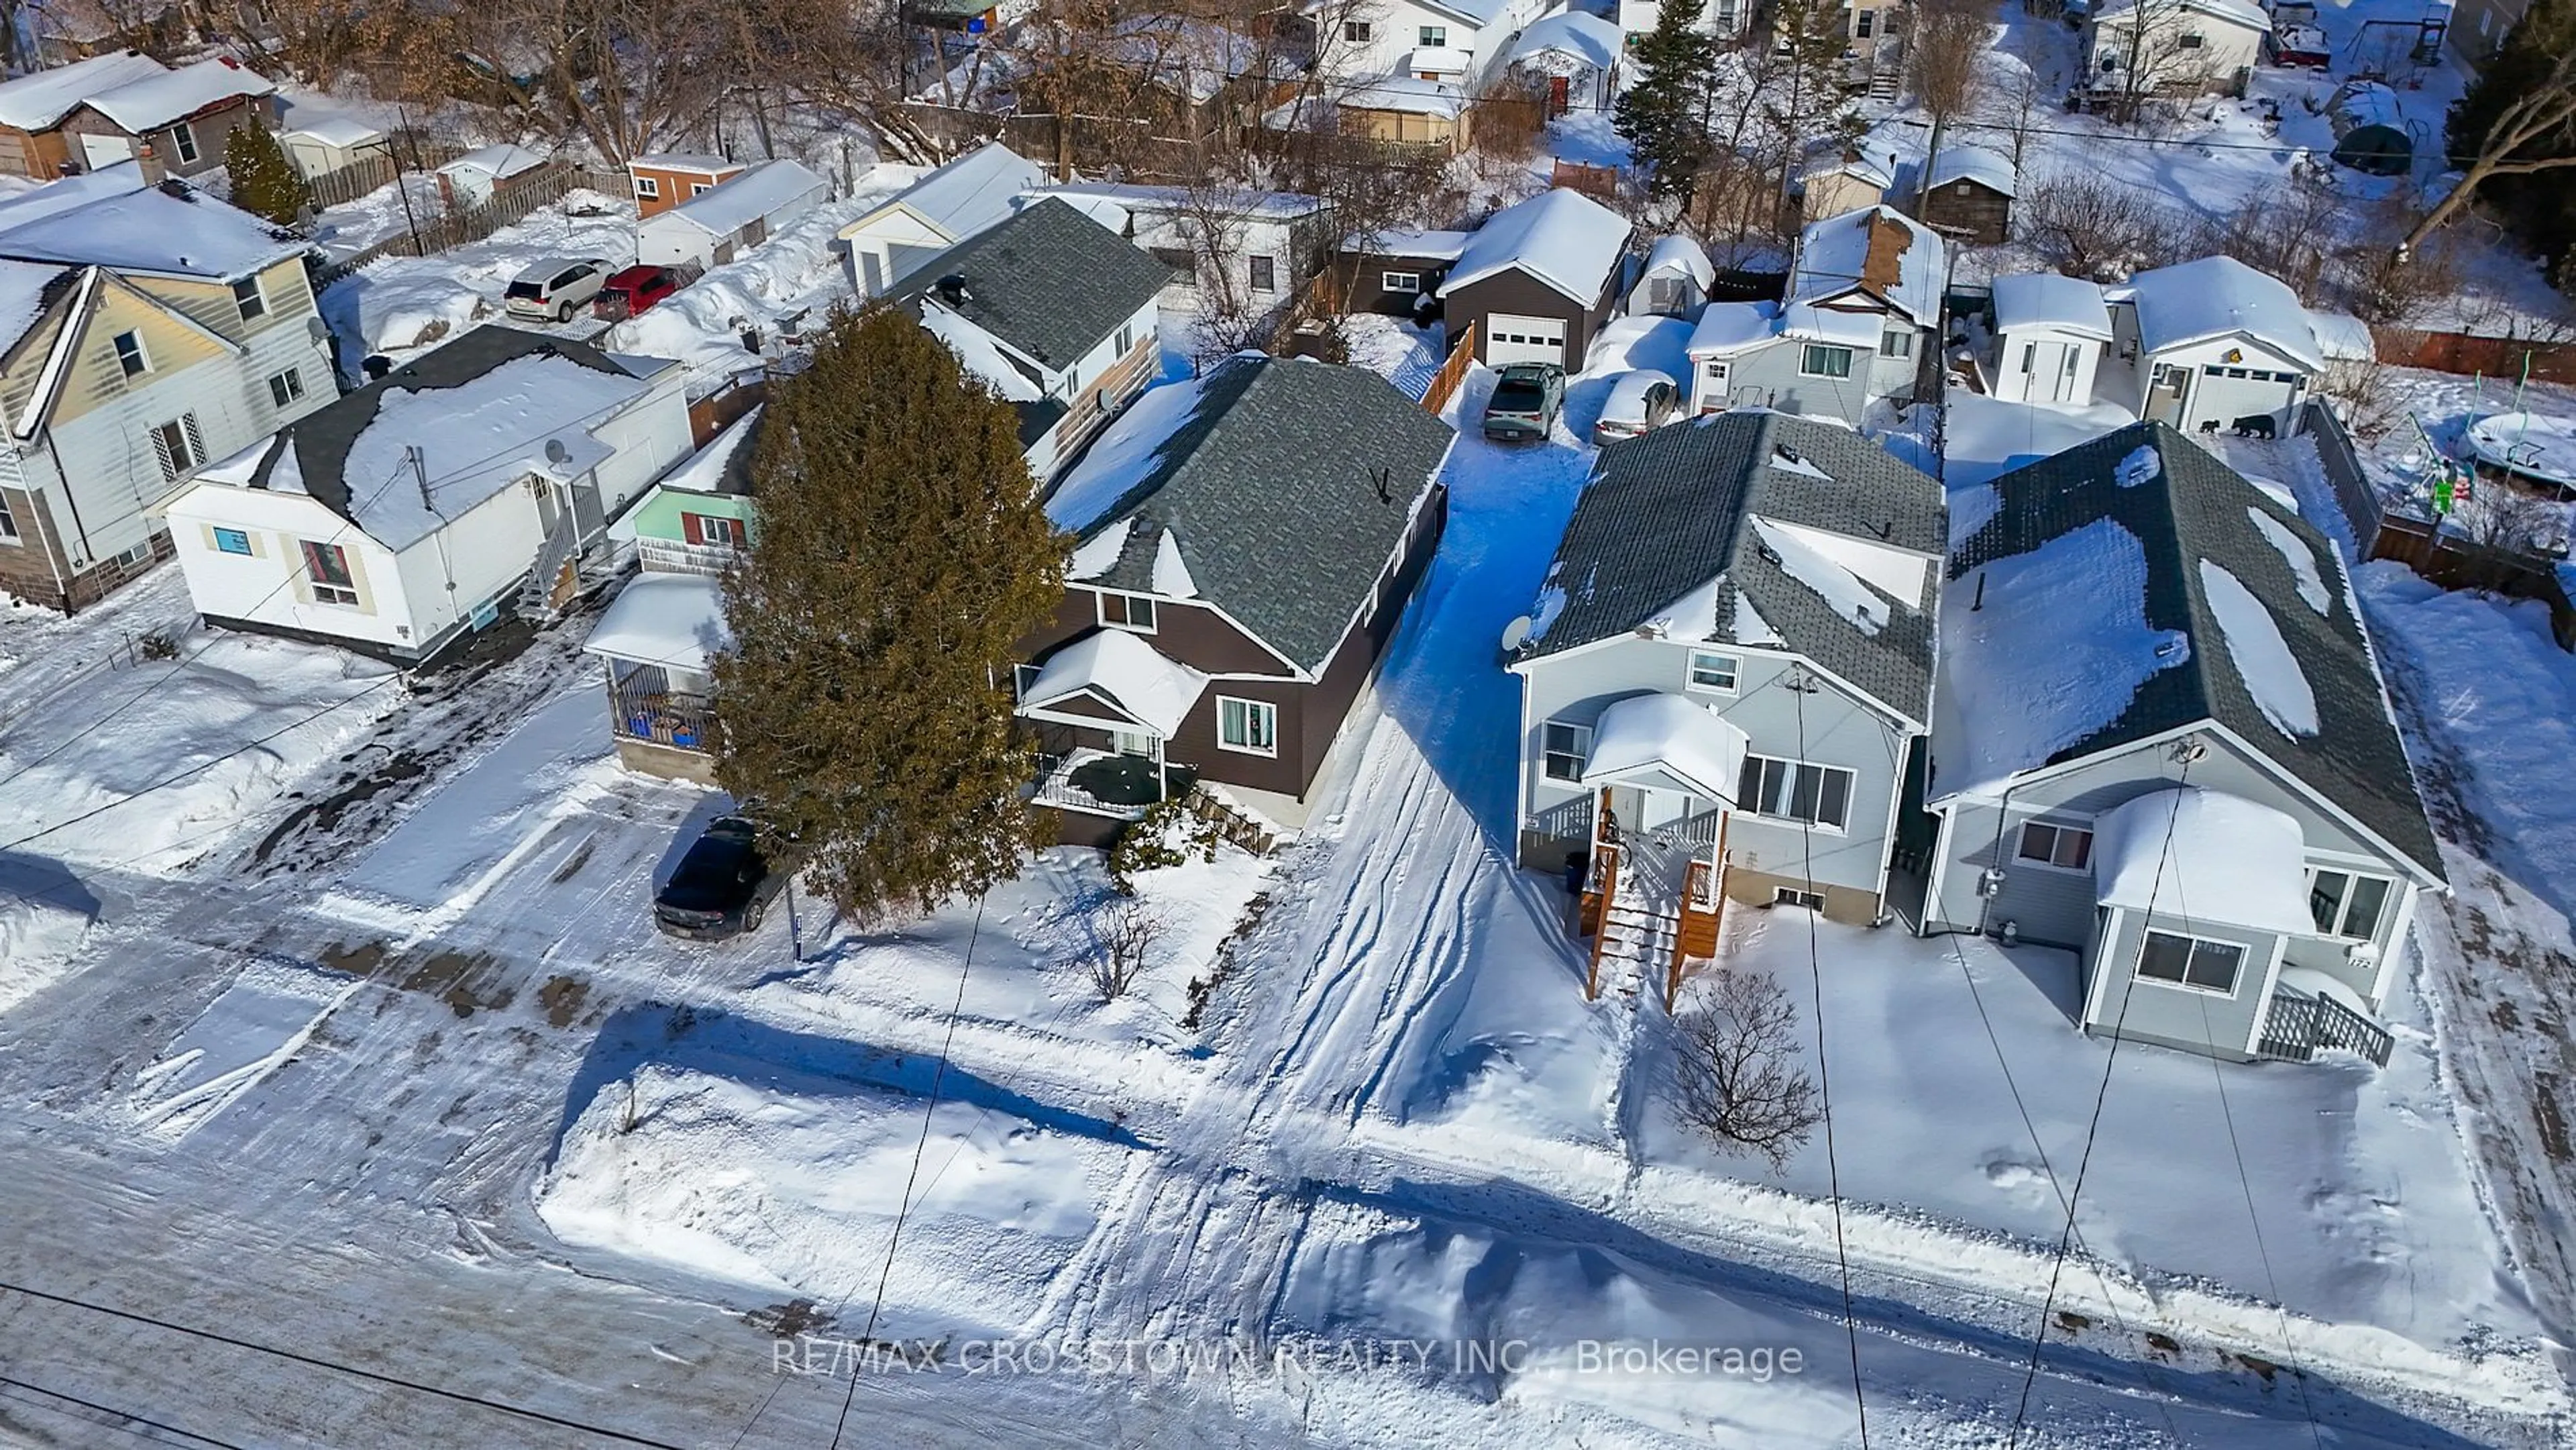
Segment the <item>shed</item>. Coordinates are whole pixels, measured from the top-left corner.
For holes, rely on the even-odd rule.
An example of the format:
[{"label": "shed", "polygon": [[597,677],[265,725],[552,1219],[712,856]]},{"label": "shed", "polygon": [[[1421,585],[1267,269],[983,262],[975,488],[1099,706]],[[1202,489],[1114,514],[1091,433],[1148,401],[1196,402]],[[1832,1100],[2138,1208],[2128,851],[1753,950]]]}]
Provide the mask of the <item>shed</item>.
[{"label": "shed", "polygon": [[2332,155],[2336,163],[2372,175],[2393,176],[2407,174],[2413,165],[2414,143],[2394,89],[2376,81],[2354,80],[2340,87],[2330,102],[2327,112],[2336,140]]},{"label": "shed", "polygon": [[829,193],[826,179],[792,160],[774,160],[760,164],[682,204],[640,221],[637,260],[644,265],[692,264],[706,269],[723,265],[809,211]]},{"label": "shed", "polygon": [[[1429,147],[1453,154],[1467,147],[1470,128],[1468,91],[1458,85],[1403,74],[1360,80],[1333,92],[1334,128],[1349,136],[1382,142]],[[1299,103],[1293,100],[1269,111],[1264,124],[1275,130],[1289,129],[1300,117]]]},{"label": "shed", "polygon": [[1844,149],[1811,166],[1798,177],[1796,188],[1802,218],[1809,223],[1883,204],[1894,183],[1892,165],[1883,165],[1857,149]]},{"label": "shed", "polygon": [[2009,237],[2011,207],[2019,185],[2013,161],[2002,154],[1977,146],[1948,144],[1931,161],[1925,172],[1918,211],[1924,223],[1979,244],[1996,245]]},{"label": "shed", "polygon": [[545,158],[526,148],[512,144],[497,144],[470,151],[437,168],[441,197],[452,208],[479,206],[490,201],[498,190],[542,166]]},{"label": "shed", "polygon": [[1346,237],[1338,251],[1349,310],[1426,320],[1426,314],[1437,315],[1437,291],[1473,234],[1454,230],[1389,229]]},{"label": "shed", "polygon": [[850,277],[861,297],[880,296],[933,256],[1012,215],[1014,198],[1045,183],[1046,170],[995,141],[924,174],[902,192],[845,225],[838,234],[848,250]]},{"label": "shed", "polygon": [[1993,288],[1997,349],[1992,391],[1999,400],[2083,406],[2091,404],[2100,358],[2114,338],[2111,318],[2100,288],[2092,283],[2052,272],[1998,277]]},{"label": "shed", "polygon": [[272,122],[276,85],[225,56],[139,78],[86,97],[61,123],[67,143],[77,146],[82,164],[91,170],[140,156],[152,156],[169,175],[191,176],[220,167],[229,132],[239,126],[268,127]]},{"label": "shed", "polygon": [[1716,274],[1706,252],[1694,239],[1677,233],[1657,238],[1627,296],[1626,309],[1631,315],[1694,317],[1707,301]]},{"label": "shed", "polygon": [[650,153],[631,157],[627,166],[639,218],[649,218],[678,206],[742,174],[746,165],[718,155],[682,153]]},{"label": "shed", "polygon": [[279,135],[281,146],[298,175],[310,180],[373,158],[382,159],[390,138],[385,128],[346,113],[316,110],[300,103],[290,109],[287,127]]},{"label": "shed", "polygon": [[1580,368],[1593,336],[1609,318],[1631,230],[1628,220],[1581,193],[1558,187],[1495,213],[1469,240],[1439,292],[1453,329],[1466,322],[1477,325],[1479,360],[1494,368],[1517,362],[1556,362],[1570,372]]},{"label": "shed", "polygon": [[1619,25],[1606,19],[1574,9],[1551,14],[1526,27],[1505,53],[1505,64],[1545,83],[1550,116],[1563,114],[1578,103],[1588,108],[1604,108],[1613,100],[1625,42]]}]

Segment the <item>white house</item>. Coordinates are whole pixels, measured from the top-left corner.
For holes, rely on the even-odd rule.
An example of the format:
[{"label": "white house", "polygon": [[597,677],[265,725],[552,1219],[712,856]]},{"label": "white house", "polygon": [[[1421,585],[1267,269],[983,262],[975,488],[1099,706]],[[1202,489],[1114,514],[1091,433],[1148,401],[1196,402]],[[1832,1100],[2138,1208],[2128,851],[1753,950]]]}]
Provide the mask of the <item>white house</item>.
[{"label": "white house", "polygon": [[2001,400],[2083,406],[2093,401],[2097,368],[2115,340],[2109,311],[2098,285],[2051,272],[1999,277],[1993,285],[1994,323],[1997,348],[1990,393]]},{"label": "white house", "polygon": [[2215,256],[2139,273],[2128,284],[2103,289],[2111,312],[2119,392],[2115,398],[2145,419],[2201,432],[2228,429],[2267,433],[2296,431],[2299,403],[2313,392],[2329,361],[2318,341],[2313,318],[2287,285],[2232,258]]},{"label": "white house", "polygon": [[2269,14],[2257,0],[2108,0],[2091,22],[2086,39],[2088,87],[2097,98],[2196,94],[2217,89],[2237,93],[2260,58],[2262,42],[2272,27]]},{"label": "white house", "polygon": [[1785,303],[1719,303],[1706,306],[1687,349],[1693,360],[1690,394],[1694,412],[1718,412],[1730,407],[1761,406],[1859,424],[1880,401],[1914,401],[1924,355],[1937,341],[1948,258],[1939,234],[1888,207],[1878,206],[1813,222],[1803,230]]},{"label": "white house", "polygon": [[1045,183],[1046,171],[995,140],[928,173],[898,195],[842,227],[839,235],[847,250],[851,283],[862,297],[880,296],[904,279],[924,261],[1011,215],[1015,198]]},{"label": "white house", "polygon": [[477,148],[436,168],[443,200],[453,207],[477,206],[489,201],[499,188],[544,164],[546,158],[524,147],[506,143]]},{"label": "white house", "polygon": [[1614,98],[1624,63],[1625,39],[1618,25],[1593,14],[1571,10],[1552,13],[1526,27],[1509,41],[1503,52],[1505,64],[1514,72],[1545,84],[1551,115],[1578,105],[1592,109],[1608,108]]},{"label": "white house", "polygon": [[1330,203],[1312,195],[1238,188],[1198,191],[1176,186],[1080,182],[1042,187],[1021,199],[1023,205],[1049,195],[1063,200],[1173,268],[1176,305],[1194,306],[1221,299],[1258,314],[1286,302],[1310,279],[1329,236]]},{"label": "white house", "polygon": [[201,464],[243,447],[322,406],[338,394],[328,341],[303,264],[304,243],[181,183],[147,186],[137,162],[50,182],[0,206],[0,308],[0,591],[56,608],[77,610],[169,555],[169,542],[148,507]]},{"label": "white house", "polygon": [[605,354],[585,344],[487,325],[413,361],[267,439],[200,471],[162,507],[196,607],[210,623],[327,641],[407,664],[423,661],[517,605],[549,610],[615,563],[598,552],[610,519],[692,448],[682,363]]},{"label": "white house", "polygon": [[[1717,38],[1726,39],[1742,34],[1755,9],[1750,0],[1704,0],[1696,29]],[[1615,9],[1619,29],[1632,41],[1651,32],[1659,22],[1663,0],[1620,0]]]},{"label": "white house", "polygon": [[765,161],[695,197],[643,220],[638,227],[638,262],[645,265],[687,264],[708,269],[728,263],[811,210],[829,194],[829,182],[794,160]]},{"label": "white house", "polygon": [[1349,81],[1382,76],[1405,76],[1460,85],[1473,92],[1500,69],[1506,42],[1549,12],[1548,0],[1383,0],[1355,7],[1330,0],[1312,0],[1305,11],[1326,32],[1316,35],[1317,67],[1328,76]]}]

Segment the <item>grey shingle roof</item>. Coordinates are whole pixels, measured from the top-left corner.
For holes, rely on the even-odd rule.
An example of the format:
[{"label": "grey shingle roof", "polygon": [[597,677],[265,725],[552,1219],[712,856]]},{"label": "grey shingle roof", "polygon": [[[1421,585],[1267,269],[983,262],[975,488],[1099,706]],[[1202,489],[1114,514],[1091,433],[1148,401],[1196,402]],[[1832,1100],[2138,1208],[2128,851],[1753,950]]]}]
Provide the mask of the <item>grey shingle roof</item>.
[{"label": "grey shingle roof", "polygon": [[[2367,639],[2339,578],[2342,562],[2331,541],[2182,434],[2162,423],[2139,423],[1995,479],[2002,500],[1994,516],[1956,548],[1949,575],[1957,579],[1994,560],[2014,557],[2104,518],[2115,521],[2143,543],[2147,567],[2145,615],[2149,629],[2183,632],[2193,643],[2184,663],[2152,672],[2117,719],[2051,758],[2050,764],[2089,755],[2206,720],[2221,724],[2438,878],[2442,867]],[[2265,718],[2226,644],[2204,590],[2199,565],[2204,559],[2237,578],[2271,613],[2315,698],[2321,729],[2312,737],[2289,736]],[[2304,542],[2328,578],[2329,608],[2322,615],[2301,599],[2292,565],[2256,528],[2248,508],[2261,510]],[[2143,445],[2162,460],[2156,478],[2123,488],[2116,470]],[[2019,661],[2038,677],[2052,662],[2035,658]]]},{"label": "grey shingle roof", "polygon": [[948,249],[913,272],[899,298],[911,307],[951,276],[964,277],[964,299],[954,310],[1017,350],[1059,370],[1080,360],[1171,282],[1171,268],[1060,200],[1047,198]]},{"label": "grey shingle roof", "polygon": [[1927,599],[1901,600],[1876,589],[1887,622],[1872,634],[1835,611],[1812,589],[1788,576],[1745,521],[1755,515],[1937,556],[1943,548],[1947,512],[1937,482],[1847,429],[1762,410],[1744,410],[1667,427],[1603,448],[1550,569],[1548,588],[1564,590],[1562,609],[1521,651],[1521,658],[1537,658],[1636,630],[1715,578],[1719,584],[1708,638],[1737,643],[1735,624],[1739,597],[1792,649],[1912,720],[1928,720],[1935,620]]},{"label": "grey shingle roof", "polygon": [[428,391],[457,387],[521,357],[551,355],[602,373],[630,377],[632,373],[605,353],[588,344],[498,325],[483,325],[394,369],[386,375],[297,421],[279,434],[248,480],[253,488],[265,488],[283,449],[294,447],[303,490],[338,516],[350,518],[350,489],[342,470],[351,447],[374,420],[386,390]]},{"label": "grey shingle roof", "polygon": [[1196,591],[1293,662],[1319,673],[1373,589],[1456,438],[1454,432],[1368,370],[1246,354],[1228,360],[1201,381],[1198,398],[1160,445],[1140,482],[1083,530],[1086,538],[1132,519],[1119,560],[1092,583],[1150,592],[1161,537],[1171,532]]}]

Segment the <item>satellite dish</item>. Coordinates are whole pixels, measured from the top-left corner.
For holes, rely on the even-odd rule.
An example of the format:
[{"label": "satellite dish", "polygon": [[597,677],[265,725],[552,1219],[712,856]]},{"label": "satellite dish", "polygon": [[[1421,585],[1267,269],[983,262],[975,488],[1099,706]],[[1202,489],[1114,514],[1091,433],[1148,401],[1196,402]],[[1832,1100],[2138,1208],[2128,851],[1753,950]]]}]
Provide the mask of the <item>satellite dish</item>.
[{"label": "satellite dish", "polygon": [[568,464],[570,460],[569,450],[560,438],[549,438],[545,445],[545,455],[549,463],[559,469]]},{"label": "satellite dish", "polygon": [[1529,639],[1534,627],[1534,620],[1528,615],[1514,617],[1504,628],[1501,639],[1501,647],[1506,654],[1518,651]]}]

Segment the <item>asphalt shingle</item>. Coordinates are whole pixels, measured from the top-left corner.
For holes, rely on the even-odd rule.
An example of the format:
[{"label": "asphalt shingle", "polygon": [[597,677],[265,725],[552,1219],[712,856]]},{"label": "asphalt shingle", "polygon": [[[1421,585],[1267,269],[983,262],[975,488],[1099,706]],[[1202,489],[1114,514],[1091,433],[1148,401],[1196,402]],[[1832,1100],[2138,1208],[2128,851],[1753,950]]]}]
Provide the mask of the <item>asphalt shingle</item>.
[{"label": "asphalt shingle", "polygon": [[1058,371],[1081,360],[1171,282],[1171,268],[1059,199],[1047,198],[948,249],[913,272],[899,298],[908,307],[940,288],[943,278],[963,278],[962,300],[941,302],[1006,344]]}]

